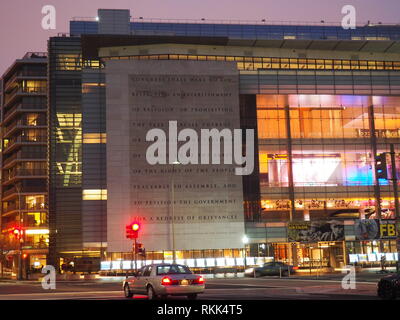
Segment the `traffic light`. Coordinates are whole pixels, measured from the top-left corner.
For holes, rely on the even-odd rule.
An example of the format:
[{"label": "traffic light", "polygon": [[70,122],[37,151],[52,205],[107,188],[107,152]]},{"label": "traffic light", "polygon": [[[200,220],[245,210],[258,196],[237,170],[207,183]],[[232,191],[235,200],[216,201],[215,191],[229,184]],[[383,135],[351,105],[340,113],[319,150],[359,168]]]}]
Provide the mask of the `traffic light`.
[{"label": "traffic light", "polygon": [[386,153],[380,153],[382,154],[378,154],[375,159],[375,166],[376,174],[378,179],[388,179],[388,174],[386,157]]},{"label": "traffic light", "polygon": [[15,228],[12,230],[12,234],[17,240],[18,238],[18,240],[22,238],[23,234],[23,230],[20,228]]},{"label": "traffic light", "polygon": [[126,228],[126,238],[128,239],[132,239],[132,230],[131,225],[127,225]]},{"label": "traffic light", "polygon": [[138,254],[143,255],[141,256],[145,256],[145,248],[144,248],[142,243],[136,243],[135,253]]},{"label": "traffic light", "polygon": [[135,222],[135,223],[130,224],[126,226],[126,238],[131,239],[136,239],[138,238],[138,234],[140,229],[140,224]]}]

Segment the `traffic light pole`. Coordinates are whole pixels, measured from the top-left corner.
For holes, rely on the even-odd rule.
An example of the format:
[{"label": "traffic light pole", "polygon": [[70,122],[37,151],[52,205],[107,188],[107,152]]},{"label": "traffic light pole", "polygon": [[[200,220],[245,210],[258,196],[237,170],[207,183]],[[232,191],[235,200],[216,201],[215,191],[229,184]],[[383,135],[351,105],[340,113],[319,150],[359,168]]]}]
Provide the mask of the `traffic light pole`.
[{"label": "traffic light pole", "polygon": [[22,234],[23,230],[23,219],[21,209],[21,195],[19,187],[15,183],[15,187],[18,193],[18,205],[19,225],[19,229],[18,246],[19,250],[18,257],[18,267],[17,280],[23,280],[22,265],[22,246],[23,238]]},{"label": "traffic light pole", "polygon": [[133,249],[134,255],[135,271],[136,274],[137,272],[137,252],[136,254],[137,246],[137,240],[135,237],[134,242],[134,251]]},{"label": "traffic light pole", "polygon": [[400,210],[398,192],[398,183],[396,165],[396,161],[394,144],[390,144],[391,167],[392,182],[394,195],[395,209],[396,219],[397,237],[396,241],[398,256],[398,260],[396,264],[396,270],[398,274],[400,271],[400,232],[399,228],[400,220]]}]

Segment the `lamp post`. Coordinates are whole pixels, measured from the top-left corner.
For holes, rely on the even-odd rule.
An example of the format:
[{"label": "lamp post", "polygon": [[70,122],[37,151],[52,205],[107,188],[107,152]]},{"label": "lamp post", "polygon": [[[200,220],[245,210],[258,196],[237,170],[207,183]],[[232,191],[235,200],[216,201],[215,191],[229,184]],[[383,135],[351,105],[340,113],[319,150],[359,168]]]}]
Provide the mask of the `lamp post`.
[{"label": "lamp post", "polygon": [[18,280],[22,280],[22,251],[23,233],[24,235],[23,226],[23,218],[21,214],[21,195],[20,191],[19,186],[15,184],[15,187],[18,194],[18,208],[19,224],[19,228],[20,232],[18,240],[19,251],[18,258],[18,267],[17,278]]},{"label": "lamp post", "polygon": [[242,242],[244,245],[244,269],[248,268],[247,267],[247,262],[246,264],[247,256],[247,245],[249,241],[248,237],[245,234],[242,238]]},{"label": "lamp post", "polygon": [[174,183],[174,178],[175,166],[180,164],[180,162],[176,160],[172,164],[172,169],[171,188],[171,209],[172,226],[172,243],[173,259],[173,263],[176,263],[176,259],[175,240],[175,235],[174,216],[174,198],[175,200],[174,191],[175,186]]}]

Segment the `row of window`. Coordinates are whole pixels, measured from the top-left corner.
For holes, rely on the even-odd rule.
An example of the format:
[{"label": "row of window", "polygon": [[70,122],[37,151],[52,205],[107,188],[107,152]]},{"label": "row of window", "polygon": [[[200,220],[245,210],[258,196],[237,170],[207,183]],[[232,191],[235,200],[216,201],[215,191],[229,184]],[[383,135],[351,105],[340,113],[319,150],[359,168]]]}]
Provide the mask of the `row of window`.
[{"label": "row of window", "polygon": [[282,58],[254,57],[232,56],[217,56],[195,55],[162,54],[160,55],[144,55],[136,56],[114,57],[105,58],[105,60],[113,59],[152,60],[185,60],[208,61],[226,61],[237,62],[238,70],[278,69],[307,69],[311,70],[315,69],[328,70],[400,70],[400,61],[347,60],[320,59]]}]

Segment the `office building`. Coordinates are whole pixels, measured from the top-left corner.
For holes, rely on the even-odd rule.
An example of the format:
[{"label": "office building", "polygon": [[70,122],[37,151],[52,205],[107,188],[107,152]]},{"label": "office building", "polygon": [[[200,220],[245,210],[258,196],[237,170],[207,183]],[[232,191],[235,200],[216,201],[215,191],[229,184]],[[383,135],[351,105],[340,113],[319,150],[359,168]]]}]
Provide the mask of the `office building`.
[{"label": "office building", "polygon": [[[388,151],[391,143],[398,150],[399,137],[400,51],[400,27],[381,24],[360,26],[354,30],[325,25],[283,26],[262,21],[254,24],[215,23],[204,20],[191,23],[152,21],[136,18],[130,19],[127,10],[101,10],[95,19],[74,19],[70,25],[70,34],[49,39],[49,62],[50,176],[49,183],[50,263],[65,263],[77,257],[97,257],[103,261],[102,270],[128,269],[132,267],[131,241],[125,238],[125,226],[134,220],[142,221],[141,240],[147,251],[145,260],[172,260],[175,251],[177,259],[194,267],[244,265],[244,247],[250,265],[255,257],[271,257],[303,268],[324,267],[336,268],[352,262],[374,262],[383,253],[391,254],[388,260],[395,260],[395,235],[385,232],[394,222],[394,200],[393,189],[388,179],[378,179],[375,173],[375,156]],[[240,177],[235,175],[233,165],[175,165],[170,164],[151,166],[146,158],[146,135],[153,127],[167,131],[175,119],[178,131],[189,127],[198,132],[202,129],[253,129],[255,134],[254,173]],[[248,244],[241,241],[246,234]]]},{"label": "office building", "polygon": [[[2,76],[1,130],[2,140],[1,167],[1,230],[7,241],[7,248],[12,250],[7,250],[7,264],[6,269],[14,271],[18,268],[18,254],[22,254],[25,267],[46,265],[46,257],[48,253],[49,230],[48,225],[47,196],[47,181],[48,177],[47,164],[47,54],[28,52],[21,59],[17,59]],[[17,242],[21,240],[21,248]]]}]

